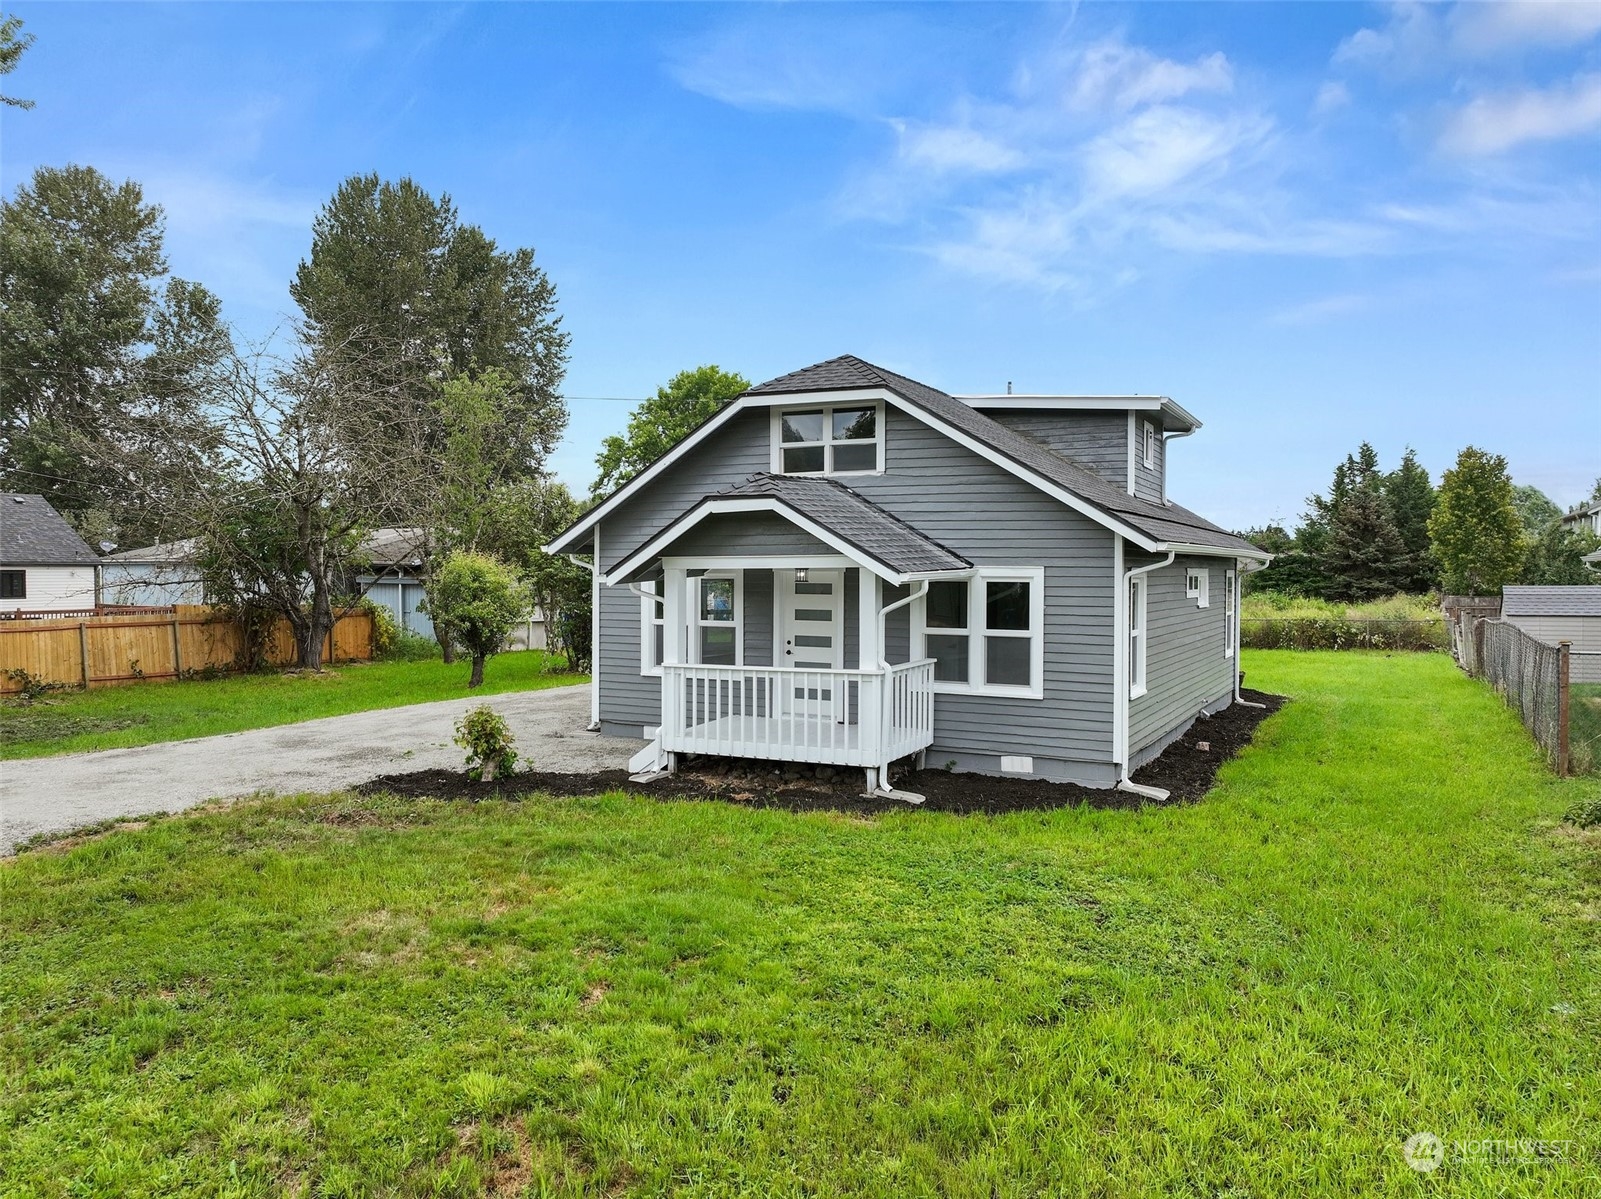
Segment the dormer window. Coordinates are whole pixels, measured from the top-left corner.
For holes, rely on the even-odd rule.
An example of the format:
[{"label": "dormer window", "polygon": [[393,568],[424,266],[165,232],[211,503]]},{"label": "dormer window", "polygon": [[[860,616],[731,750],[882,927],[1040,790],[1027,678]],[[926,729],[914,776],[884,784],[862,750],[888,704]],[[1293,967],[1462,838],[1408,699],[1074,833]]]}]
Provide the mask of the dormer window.
[{"label": "dormer window", "polygon": [[775,473],[823,475],[873,473],[883,470],[882,406],[877,404],[853,404],[776,411],[774,415],[773,469]]}]

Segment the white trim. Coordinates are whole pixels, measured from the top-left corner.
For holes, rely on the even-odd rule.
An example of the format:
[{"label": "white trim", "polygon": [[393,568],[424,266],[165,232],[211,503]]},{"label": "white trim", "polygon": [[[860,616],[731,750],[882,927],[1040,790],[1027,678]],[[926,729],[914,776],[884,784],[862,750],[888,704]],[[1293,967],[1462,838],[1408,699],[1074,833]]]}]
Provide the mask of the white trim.
[{"label": "white trim", "polygon": [[[692,593],[689,624],[694,633],[689,640],[689,663],[697,665],[701,664],[701,628],[723,629],[731,626],[734,634],[734,666],[743,666],[744,590],[744,570],[709,570],[690,579]],[[729,581],[733,582],[732,622],[703,619],[702,585],[708,581]]]},{"label": "white trim", "polygon": [[1174,418],[1174,423],[1188,424],[1192,430],[1202,427],[1202,423],[1168,396],[1084,396],[1049,394],[1008,394],[982,394],[952,395],[957,399],[978,410],[999,409],[1035,410],[1048,409],[1094,411],[1154,411]]},{"label": "white trim", "polygon": [[1127,582],[1129,613],[1128,621],[1122,635],[1129,641],[1130,663],[1128,695],[1131,700],[1148,693],[1148,580],[1143,574],[1129,578]]},{"label": "white trim", "polygon": [[1135,411],[1129,410],[1127,420],[1127,467],[1126,488],[1127,494],[1134,496],[1136,490],[1137,432]]},{"label": "white trim", "polygon": [[[658,584],[654,581],[647,581],[640,584],[641,618],[641,676],[661,677],[661,664],[656,662],[654,653],[655,643],[654,630],[659,624],[663,629],[663,658],[666,653],[666,637],[665,596],[653,593]],[[660,618],[655,615],[657,608],[662,612]],[[643,588],[652,588],[652,593],[645,592]]]},{"label": "white trim", "polygon": [[562,552],[622,500],[632,495],[716,431],[741,413],[754,408],[795,405],[798,401],[819,406],[846,400],[878,400],[898,408],[972,452],[1149,552],[1161,552],[1167,547],[1095,507],[1072,492],[1053,483],[976,440],[886,388],[863,388],[835,392],[795,393],[767,396],[747,396],[734,401],[653,464],[589,511],[585,517],[545,547],[548,552]]},{"label": "white trim", "polygon": [[[885,469],[885,408],[882,400],[849,402],[837,404],[798,403],[772,408],[770,423],[770,469],[772,474],[799,477],[845,477],[883,474]],[[875,436],[870,443],[865,439],[839,441],[832,438],[832,416],[836,408],[871,408],[874,414]],[[824,439],[814,442],[785,443],[782,439],[782,424],[785,414],[812,411],[822,414]],[[834,447],[840,445],[867,445],[875,445],[875,466],[869,469],[844,471],[832,469]],[[820,471],[786,471],[783,466],[784,449],[820,447],[824,450],[824,469]]]},{"label": "white trim", "polygon": [[600,549],[601,545],[601,530],[598,524],[594,531],[591,560],[590,564],[592,620],[591,639],[591,728],[599,729],[601,717],[601,638],[603,630],[601,607],[602,602]]},{"label": "white trim", "polygon": [[1112,577],[1114,601],[1113,676],[1113,735],[1112,760],[1115,765],[1122,766],[1126,763],[1129,720],[1127,674],[1127,619],[1126,610],[1127,588],[1124,572],[1124,543],[1122,538],[1114,538],[1113,569]]},{"label": "white trim", "polygon": [[1238,578],[1237,571],[1225,569],[1225,642],[1224,657],[1233,659],[1236,655],[1239,605],[1237,594]]},{"label": "white trim", "polygon": [[[733,497],[725,499],[706,499],[654,537],[630,557],[605,575],[606,582],[610,585],[625,579],[659,554],[659,552],[709,516],[737,513],[770,512],[779,515],[859,566],[898,585],[906,582],[911,576],[898,573],[773,497]],[[806,559],[801,564],[817,565],[815,559]]]},{"label": "white trim", "polygon": [[[933,630],[934,635],[967,635],[969,675],[967,683],[935,681],[932,685],[936,693],[999,696],[1030,699],[1044,699],[1045,571],[1042,567],[982,566],[974,569],[968,579],[968,624],[965,630]],[[1024,582],[1030,585],[1030,628],[1026,631],[989,630],[985,626],[986,586],[990,582]],[[986,639],[991,636],[1028,639],[1030,643],[1030,685],[1022,686],[989,683],[984,677],[987,665]],[[911,607],[910,629],[912,653],[916,657],[932,657],[927,651],[926,592]]]}]

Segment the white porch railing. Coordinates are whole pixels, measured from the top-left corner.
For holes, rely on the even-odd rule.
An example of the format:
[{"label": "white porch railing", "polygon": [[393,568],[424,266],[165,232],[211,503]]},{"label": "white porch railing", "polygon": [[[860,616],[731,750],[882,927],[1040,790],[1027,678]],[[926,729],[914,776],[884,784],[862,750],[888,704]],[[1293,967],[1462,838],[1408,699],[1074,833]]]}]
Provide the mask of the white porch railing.
[{"label": "white porch railing", "polygon": [[933,723],[933,659],[924,659],[879,671],[664,664],[660,745],[664,751],[875,768],[919,751],[931,744]]}]

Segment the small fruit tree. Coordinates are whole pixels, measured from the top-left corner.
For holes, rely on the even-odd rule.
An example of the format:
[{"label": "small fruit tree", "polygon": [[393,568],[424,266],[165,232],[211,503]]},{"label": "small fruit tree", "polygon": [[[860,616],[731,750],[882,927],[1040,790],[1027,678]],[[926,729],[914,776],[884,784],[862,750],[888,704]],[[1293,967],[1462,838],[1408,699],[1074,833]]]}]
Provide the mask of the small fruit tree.
[{"label": "small fruit tree", "polygon": [[525,586],[507,565],[488,555],[458,551],[446,558],[434,575],[428,594],[429,613],[437,630],[466,651],[473,659],[469,686],[475,688],[482,684],[486,659],[501,650],[514,624],[527,615],[531,601]]}]

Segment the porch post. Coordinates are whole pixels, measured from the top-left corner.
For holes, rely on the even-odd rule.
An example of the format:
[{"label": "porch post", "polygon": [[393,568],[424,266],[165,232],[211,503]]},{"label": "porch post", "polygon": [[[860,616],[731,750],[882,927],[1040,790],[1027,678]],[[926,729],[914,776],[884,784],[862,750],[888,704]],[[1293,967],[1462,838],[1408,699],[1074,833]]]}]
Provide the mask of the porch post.
[{"label": "porch post", "polygon": [[684,606],[686,574],[683,568],[667,568],[664,573],[663,587],[664,643],[664,663],[685,663],[688,659],[685,631],[687,615]]},{"label": "porch post", "polygon": [[881,582],[878,576],[864,568],[858,570],[858,639],[859,655],[858,668],[864,670],[877,670],[881,654],[878,638],[878,612],[881,605],[879,597]]}]

